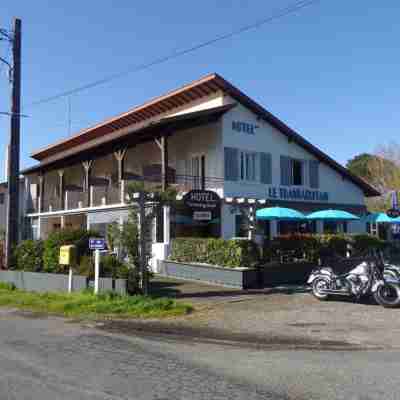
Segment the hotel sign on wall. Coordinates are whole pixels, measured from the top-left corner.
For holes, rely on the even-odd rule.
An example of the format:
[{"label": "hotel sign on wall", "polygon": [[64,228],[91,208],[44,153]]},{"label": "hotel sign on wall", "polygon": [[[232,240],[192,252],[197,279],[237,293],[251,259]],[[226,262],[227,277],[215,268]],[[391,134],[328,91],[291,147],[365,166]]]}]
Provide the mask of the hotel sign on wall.
[{"label": "hotel sign on wall", "polygon": [[183,197],[183,201],[186,207],[188,207],[193,213],[193,219],[205,221],[206,220],[211,220],[215,218],[219,218],[220,212],[220,206],[221,202],[220,198],[217,193],[209,190],[192,190]]},{"label": "hotel sign on wall", "polygon": [[267,190],[268,198],[272,199],[287,200],[317,201],[324,202],[329,201],[329,196],[328,192],[322,192],[318,190],[311,190],[289,187],[271,187]]},{"label": "hotel sign on wall", "polygon": [[258,125],[252,124],[247,122],[237,121],[232,121],[232,130],[239,132],[246,133],[246,134],[255,135],[256,131],[259,127]]}]

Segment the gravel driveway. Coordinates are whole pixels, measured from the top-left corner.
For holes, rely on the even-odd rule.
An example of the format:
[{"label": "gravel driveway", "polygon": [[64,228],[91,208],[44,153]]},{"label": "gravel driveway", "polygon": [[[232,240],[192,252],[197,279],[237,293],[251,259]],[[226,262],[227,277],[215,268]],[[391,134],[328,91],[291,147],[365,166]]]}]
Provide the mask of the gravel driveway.
[{"label": "gravel driveway", "polygon": [[194,283],[171,280],[160,280],[156,284],[161,291],[174,293],[178,300],[193,303],[197,309],[192,315],[167,322],[169,326],[190,329],[200,334],[215,331],[217,335],[224,333],[226,337],[237,335],[242,336],[248,335],[262,339],[280,338],[281,342],[297,341],[318,344],[319,342],[345,344],[367,348],[400,348],[400,309],[386,309],[371,302],[355,303],[342,298],[324,302],[316,300],[305,288],[297,287],[242,291],[222,288]]}]

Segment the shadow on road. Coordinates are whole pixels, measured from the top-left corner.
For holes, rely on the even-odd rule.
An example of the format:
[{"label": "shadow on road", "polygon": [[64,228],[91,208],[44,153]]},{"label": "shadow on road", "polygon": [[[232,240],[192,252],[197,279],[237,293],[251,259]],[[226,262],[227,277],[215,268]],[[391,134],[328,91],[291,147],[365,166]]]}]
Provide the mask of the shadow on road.
[{"label": "shadow on road", "polygon": [[249,289],[245,290],[213,287],[192,282],[180,281],[163,281],[155,280],[151,282],[151,292],[153,296],[160,297],[173,297],[178,299],[193,298],[222,297],[249,296],[266,295],[277,294],[279,293],[288,295],[309,292],[309,288],[305,286],[301,286],[289,285],[285,286],[281,285],[280,286],[258,289]]}]

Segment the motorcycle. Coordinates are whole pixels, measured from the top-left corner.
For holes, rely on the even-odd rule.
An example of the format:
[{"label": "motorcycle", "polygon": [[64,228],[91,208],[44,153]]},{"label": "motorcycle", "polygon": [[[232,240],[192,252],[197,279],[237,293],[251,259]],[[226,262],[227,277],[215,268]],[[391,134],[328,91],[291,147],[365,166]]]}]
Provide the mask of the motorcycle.
[{"label": "motorcycle", "polygon": [[400,267],[396,265],[390,264],[386,264],[385,262],[384,267],[384,274],[385,280],[400,284]]},{"label": "motorcycle", "polygon": [[320,300],[326,300],[333,295],[340,295],[354,298],[358,300],[363,296],[372,295],[376,302],[384,307],[391,308],[400,307],[400,273],[397,267],[386,264],[384,264],[383,260],[376,257],[375,259],[364,261],[348,272],[343,274],[336,274],[331,267],[320,267],[313,270],[307,282],[311,286],[313,295]]}]

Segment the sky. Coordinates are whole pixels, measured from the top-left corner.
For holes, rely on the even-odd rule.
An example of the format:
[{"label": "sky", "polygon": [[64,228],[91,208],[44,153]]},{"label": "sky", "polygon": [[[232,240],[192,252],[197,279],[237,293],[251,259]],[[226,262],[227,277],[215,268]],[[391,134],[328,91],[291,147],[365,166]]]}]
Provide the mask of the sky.
[{"label": "sky", "polygon": [[[321,0],[297,12],[254,30],[140,72],[134,72],[107,83],[71,96],[36,106],[29,105],[39,100],[80,86],[186,48],[267,17],[290,4],[295,0],[179,1],[76,1],[60,2],[40,0],[2,0],[0,7],[0,28],[11,28],[13,16],[22,18],[22,95],[23,113],[28,116],[22,119],[21,138],[21,168],[35,164],[29,153],[103,120],[127,110],[143,102],[212,72],[217,72],[281,119],[315,145],[343,164],[356,154],[375,151],[378,145],[400,140],[399,86],[400,54],[398,43],[400,35],[400,3],[394,0],[376,1]],[[9,133],[9,118],[0,114],[0,178],[4,176],[4,155]],[[9,111],[10,90],[4,65],[0,67],[0,112]],[[7,43],[0,41],[0,57],[9,56]],[[71,131],[68,122],[68,103],[70,103]]]}]

